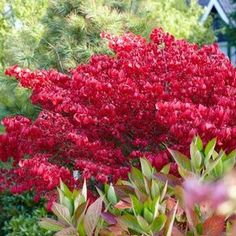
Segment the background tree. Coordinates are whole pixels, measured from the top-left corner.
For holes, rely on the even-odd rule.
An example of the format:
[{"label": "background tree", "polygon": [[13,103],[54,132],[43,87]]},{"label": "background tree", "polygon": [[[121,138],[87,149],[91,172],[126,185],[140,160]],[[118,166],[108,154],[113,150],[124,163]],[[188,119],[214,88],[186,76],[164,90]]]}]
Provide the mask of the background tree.
[{"label": "background tree", "polygon": [[0,120],[7,115],[11,115],[22,114],[33,119],[37,114],[37,108],[33,106],[28,98],[31,93],[27,90],[19,87],[15,79],[6,79],[4,75],[4,71],[6,67],[13,64],[17,64],[28,67],[34,65],[34,51],[38,46],[39,40],[41,39],[43,31],[43,27],[40,20],[45,13],[48,0],[39,0],[35,1],[29,0],[2,0],[0,3],[0,94],[1,92],[0,101]]},{"label": "background tree", "polygon": [[46,7],[47,9],[48,0],[39,0],[35,1],[29,0],[3,0],[0,4],[0,38],[1,42],[0,47],[0,67],[2,71],[8,66],[14,64],[19,64],[27,67],[32,65],[34,60],[34,50],[38,45],[40,39],[41,39],[43,31],[43,27],[40,20],[45,13]]},{"label": "background tree", "polygon": [[45,30],[35,57],[40,68],[48,68],[53,67],[63,71],[73,68],[79,63],[88,61],[89,57],[95,53],[105,53],[109,52],[107,46],[100,40],[100,32],[108,32],[112,34],[119,34],[123,32],[130,31],[148,38],[151,31],[154,27],[163,27],[164,30],[173,34],[178,38],[183,38],[199,44],[214,42],[213,32],[209,24],[203,25],[199,24],[199,19],[202,13],[202,9],[195,0],[188,4],[183,0],[171,0],[167,1],[163,0],[158,1],[152,0],[96,0],[56,0],[58,1],[51,0],[45,16],[43,20]]}]

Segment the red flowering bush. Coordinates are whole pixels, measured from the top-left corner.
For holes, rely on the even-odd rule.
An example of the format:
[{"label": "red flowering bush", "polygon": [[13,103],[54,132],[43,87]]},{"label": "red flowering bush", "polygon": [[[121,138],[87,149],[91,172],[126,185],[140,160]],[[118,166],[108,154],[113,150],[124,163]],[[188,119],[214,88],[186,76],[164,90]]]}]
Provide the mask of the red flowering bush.
[{"label": "red flowering bush", "polygon": [[[5,118],[3,122],[6,128],[6,133],[0,136],[0,159],[5,161],[12,156],[19,180],[29,188],[33,187],[30,178],[23,180],[22,176],[33,175],[36,182],[35,188],[41,190],[43,180],[45,189],[56,185],[60,176],[70,179],[67,168],[71,170],[78,169],[85,178],[91,178],[100,182],[115,181],[120,177],[126,176],[132,162],[142,156],[146,156],[158,169],[170,161],[168,156],[163,147],[163,143],[182,151],[187,150],[193,136],[198,133],[205,141],[214,137],[218,137],[218,148],[233,149],[236,145],[236,71],[227,58],[221,53],[216,45],[205,46],[200,48],[183,40],[177,40],[172,36],[163,32],[159,29],[155,29],[150,36],[150,43],[143,38],[132,34],[126,34],[120,37],[113,37],[106,34],[102,36],[108,39],[110,48],[115,52],[115,57],[102,55],[93,56],[88,64],[80,65],[68,75],[60,73],[54,70],[31,71],[14,66],[7,70],[6,74],[17,78],[22,86],[32,89],[32,103],[41,105],[42,111],[35,122],[21,116]],[[173,164],[172,171],[177,170]],[[25,156],[30,159],[24,161]]]}]

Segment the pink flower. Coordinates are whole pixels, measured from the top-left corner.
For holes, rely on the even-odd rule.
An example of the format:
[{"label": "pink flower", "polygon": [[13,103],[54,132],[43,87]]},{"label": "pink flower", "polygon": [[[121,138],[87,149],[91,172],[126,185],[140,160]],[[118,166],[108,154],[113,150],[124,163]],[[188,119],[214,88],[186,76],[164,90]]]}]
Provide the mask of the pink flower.
[{"label": "pink flower", "polygon": [[202,184],[200,181],[194,178],[195,179],[190,179],[184,182],[183,187],[184,185],[184,200],[187,207],[193,209],[194,205],[197,204],[203,203],[207,203],[214,209],[215,209],[228,198],[227,188],[223,182],[209,183]]}]

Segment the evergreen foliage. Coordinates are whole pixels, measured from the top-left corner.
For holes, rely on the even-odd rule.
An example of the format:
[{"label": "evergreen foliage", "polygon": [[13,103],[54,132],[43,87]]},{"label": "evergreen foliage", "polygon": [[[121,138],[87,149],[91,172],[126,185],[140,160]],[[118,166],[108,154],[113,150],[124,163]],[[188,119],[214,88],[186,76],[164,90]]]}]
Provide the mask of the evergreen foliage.
[{"label": "evergreen foliage", "polygon": [[127,1],[109,0],[65,0],[51,0],[46,15],[43,20],[45,31],[36,54],[36,60],[41,68],[48,68],[52,67],[64,72],[71,68],[73,68],[79,63],[87,62],[90,56],[95,53],[109,53],[107,45],[102,42],[100,36],[100,32],[108,32],[115,35],[130,31],[136,34],[139,34],[147,38],[151,31],[155,27],[161,27],[166,31],[171,33],[177,38],[184,38],[191,42],[195,42],[199,44],[210,43],[214,41],[213,31],[211,29],[208,22],[204,25],[199,24],[199,19],[202,13],[202,9],[195,0],[188,4],[183,0],[171,0],[167,1],[163,0],[159,1],[151,0],[131,0]]},{"label": "evergreen foliage", "polygon": [[38,222],[40,218],[45,217],[49,217],[51,213],[48,213],[44,207],[45,201],[41,200],[37,202],[34,200],[32,192],[27,192],[23,194],[19,195],[13,195],[8,192],[3,192],[0,196],[0,207],[1,211],[0,218],[0,235],[9,236],[39,236],[43,235],[48,236],[53,234],[48,231],[42,230],[39,226]]},{"label": "evergreen foliage", "polygon": [[36,118],[38,109],[32,105],[29,99],[30,92],[27,90],[20,87],[15,79],[9,79],[4,76],[4,71],[6,67],[13,64],[17,64],[28,67],[34,65],[35,61],[35,51],[42,36],[43,28],[40,20],[44,14],[47,6],[47,0],[39,0],[35,1],[29,0],[2,0],[0,3],[0,94],[1,92],[0,101],[0,121],[4,116],[21,114],[31,118]]},{"label": "evergreen foliage", "polygon": [[48,0],[39,0],[35,1],[29,0],[1,0],[0,5],[0,69],[1,71],[5,70],[7,66],[11,65],[16,64],[29,67],[34,63],[34,52],[38,45],[40,39],[41,39],[43,31],[43,27],[40,20],[43,16],[47,7]]}]

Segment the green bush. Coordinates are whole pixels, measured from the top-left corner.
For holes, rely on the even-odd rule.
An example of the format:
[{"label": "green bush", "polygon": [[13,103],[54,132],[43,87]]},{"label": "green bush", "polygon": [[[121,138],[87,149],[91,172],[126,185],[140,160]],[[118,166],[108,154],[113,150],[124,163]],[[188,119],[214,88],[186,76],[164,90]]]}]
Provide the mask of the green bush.
[{"label": "green bush", "polygon": [[41,207],[31,212],[33,213],[31,213],[21,214],[17,216],[12,217],[9,221],[4,223],[3,230],[4,235],[9,236],[39,236],[43,235],[48,236],[53,235],[52,232],[43,229],[39,227],[38,220],[42,217],[48,216],[46,210],[42,207]]},{"label": "green bush", "polygon": [[13,195],[7,192],[4,193],[0,194],[0,235],[9,236],[27,236],[52,235],[51,231],[46,231],[40,228],[37,222],[38,222],[41,217],[49,216],[50,214],[45,211],[44,206],[44,200],[37,203],[33,201],[33,193],[29,192],[19,195]]}]

